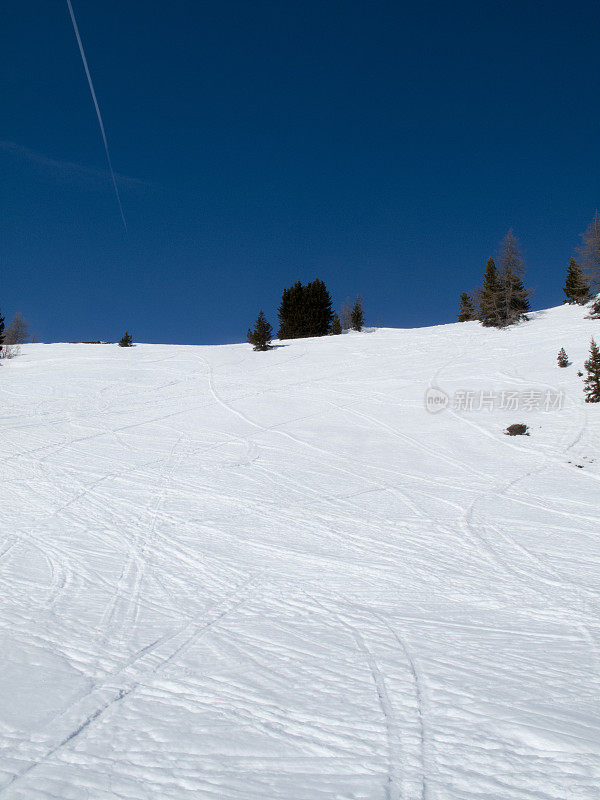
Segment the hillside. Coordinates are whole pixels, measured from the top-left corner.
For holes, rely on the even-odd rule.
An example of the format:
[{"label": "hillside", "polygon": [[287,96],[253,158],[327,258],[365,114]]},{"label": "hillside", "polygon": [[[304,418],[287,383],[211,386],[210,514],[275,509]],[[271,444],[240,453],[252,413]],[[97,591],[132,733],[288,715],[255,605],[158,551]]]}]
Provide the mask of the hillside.
[{"label": "hillside", "polygon": [[[4,800],[179,800],[189,798],[233,800],[593,800],[600,784],[600,482],[600,406],[584,404],[580,370],[593,332],[600,341],[600,322],[586,320],[581,308],[562,307],[534,314],[530,322],[504,332],[469,323],[291,341],[267,353],[254,353],[248,345],[205,346],[26,345],[21,356],[0,366],[0,797]],[[433,415],[425,409],[425,392],[431,385],[449,394],[448,408]],[[528,424],[531,436],[510,438],[502,430],[515,421]],[[558,370],[555,353],[563,345],[574,364]]]}]

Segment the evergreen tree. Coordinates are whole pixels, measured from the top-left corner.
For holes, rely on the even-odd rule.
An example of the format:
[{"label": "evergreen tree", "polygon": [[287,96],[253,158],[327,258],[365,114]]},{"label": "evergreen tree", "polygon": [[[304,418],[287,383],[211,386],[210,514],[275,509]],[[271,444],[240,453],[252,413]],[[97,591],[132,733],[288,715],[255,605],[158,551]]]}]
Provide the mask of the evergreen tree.
[{"label": "evergreen tree", "polygon": [[248,329],[247,340],[253,347],[255,351],[266,351],[270,349],[272,334],[272,327],[268,322],[262,310],[260,310],[255,325],[254,330]]},{"label": "evergreen tree", "polygon": [[463,292],[460,297],[460,304],[458,317],[458,321],[461,322],[472,321],[478,319],[472,296],[470,294]]},{"label": "evergreen tree", "polygon": [[331,335],[338,335],[342,334],[342,328],[339,316],[335,311],[333,314],[333,319],[330,331]]},{"label": "evergreen tree", "polygon": [[133,346],[133,340],[131,335],[126,331],[124,335],[120,340],[118,344],[119,344],[120,347],[129,347]]},{"label": "evergreen tree", "polygon": [[351,315],[351,319],[352,329],[359,332],[361,331],[364,324],[364,313],[362,305],[362,298],[358,295],[354,304]]},{"label": "evergreen tree", "polygon": [[0,314],[0,345],[3,343],[4,339],[5,322],[5,318]]},{"label": "evergreen tree", "polygon": [[303,311],[303,288],[301,282],[299,281],[291,287],[283,289],[281,302],[278,311],[279,320],[280,322],[278,334],[279,339],[283,339],[298,338],[301,334],[299,333]]},{"label": "evergreen tree", "polygon": [[333,317],[331,296],[327,290],[324,282],[317,278],[305,286],[299,281],[291,287],[284,289],[281,302],[278,311],[280,325],[278,335],[280,339],[289,339],[328,335]]},{"label": "evergreen tree", "polygon": [[589,276],[591,284],[597,289],[600,285],[600,213],[596,211],[593,219],[584,233],[581,235],[582,243],[578,250],[580,255],[582,265],[585,271]]},{"label": "evergreen tree", "polygon": [[564,303],[585,305],[591,298],[589,281],[584,274],[579,264],[571,256],[567,271],[564,289],[565,297]]},{"label": "evergreen tree", "polygon": [[484,277],[483,284],[479,292],[479,318],[483,325],[487,327],[498,325],[499,301],[499,281],[498,272],[494,260],[490,257],[487,262]]},{"label": "evergreen tree", "polygon": [[586,397],[586,402],[593,403],[600,403],[600,349],[592,337],[589,358],[584,364],[585,368],[587,372],[587,376],[584,380],[584,390]]},{"label": "evergreen tree", "polygon": [[563,346],[559,351],[557,358],[558,366],[562,368],[569,366],[569,362],[567,354]]},{"label": "evergreen tree", "polygon": [[306,287],[306,303],[305,307],[306,321],[305,336],[323,336],[328,334],[330,329],[333,318],[332,303],[331,297],[326,288],[325,283],[317,278],[313,281],[308,283]]},{"label": "evergreen tree", "polygon": [[530,291],[525,289],[522,278],[525,268],[519,243],[511,228],[502,241],[500,247],[499,262],[501,267],[499,275],[498,308],[497,327],[505,327],[526,319],[526,314],[530,309],[529,299]]}]

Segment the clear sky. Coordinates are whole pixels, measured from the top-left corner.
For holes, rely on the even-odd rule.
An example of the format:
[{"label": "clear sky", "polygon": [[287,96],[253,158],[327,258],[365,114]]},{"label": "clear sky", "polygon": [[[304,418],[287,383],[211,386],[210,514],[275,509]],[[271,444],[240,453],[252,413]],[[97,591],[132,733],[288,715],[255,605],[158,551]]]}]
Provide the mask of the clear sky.
[{"label": "clear sky", "polygon": [[240,342],[261,306],[274,325],[282,288],[300,279],[324,278],[337,304],[360,291],[364,298],[368,322],[391,326],[415,326],[455,320],[459,292],[478,285],[487,258],[511,225],[524,246],[536,308],[561,303],[565,266],[600,201],[600,105],[598,101],[600,14],[598,2],[478,1],[288,0],[167,0],[72,0],[105,124],[128,227],[125,234],[108,174],[101,137],[65,0],[5,3],[0,31],[2,122],[0,130],[0,308],[8,315],[22,310],[42,341],[116,339],[127,327],[138,341],[193,343]]}]

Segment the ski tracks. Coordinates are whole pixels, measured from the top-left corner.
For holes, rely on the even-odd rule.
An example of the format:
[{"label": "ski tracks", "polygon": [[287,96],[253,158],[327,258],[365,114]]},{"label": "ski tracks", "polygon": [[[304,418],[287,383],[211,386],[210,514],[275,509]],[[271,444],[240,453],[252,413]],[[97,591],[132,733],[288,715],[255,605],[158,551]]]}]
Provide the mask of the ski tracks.
[{"label": "ski tracks", "polygon": [[[421,683],[409,650],[405,642],[384,618],[370,607],[351,605],[339,597],[332,599],[319,598],[305,592],[306,596],[329,615],[340,626],[349,632],[368,666],[377,695],[386,730],[388,775],[385,790],[386,800],[428,800],[426,769],[433,770],[431,757],[426,751],[423,703]],[[391,647],[393,658],[393,672],[385,672],[375,655],[373,642],[382,645],[382,629],[392,636],[395,644]],[[402,674],[398,674],[398,654],[406,665]],[[390,687],[393,679],[397,694],[392,694]],[[359,609],[363,612],[359,619],[355,618]],[[402,709],[401,714],[396,710],[399,705]]]},{"label": "ski tracks", "polygon": [[4,786],[0,786],[0,796],[34,770],[70,744],[96,720],[130,694],[139,686],[151,684],[155,675],[179,657],[203,635],[247,602],[257,591],[257,585],[265,573],[261,572],[250,577],[199,619],[193,620],[147,645],[131,657],[119,668],[94,685],[92,689],[73,703],[35,737],[35,743],[24,744],[25,753],[21,752],[17,758],[28,762],[26,766],[14,773]]},{"label": "ski tracks", "polygon": [[[133,532],[133,540],[129,542],[127,532],[122,531],[122,538],[127,545],[128,556],[113,596],[103,615],[99,628],[104,641],[118,642],[131,639],[139,613],[141,588],[146,572],[148,553],[154,541],[158,515],[167,495],[170,482],[178,465],[185,456],[184,451],[176,455],[184,436],[180,434],[163,464],[158,482],[161,487],[157,497],[152,501],[149,509],[150,521],[137,523]],[[160,579],[154,574],[154,579],[168,596],[168,591]]]}]

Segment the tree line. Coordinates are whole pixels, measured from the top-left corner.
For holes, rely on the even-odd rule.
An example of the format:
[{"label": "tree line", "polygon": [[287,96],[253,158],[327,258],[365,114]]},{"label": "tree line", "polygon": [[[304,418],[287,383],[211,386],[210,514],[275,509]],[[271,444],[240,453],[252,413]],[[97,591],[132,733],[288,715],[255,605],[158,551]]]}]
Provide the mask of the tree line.
[{"label": "tree line", "polygon": [[[527,319],[532,291],[524,286],[525,265],[520,245],[511,228],[500,244],[498,254],[498,267],[493,257],[488,258],[481,286],[471,293],[463,292],[460,296],[458,322],[479,321],[486,327],[504,328]],[[567,267],[564,287],[565,303],[583,305],[593,300],[600,287],[600,214],[597,212],[582,237],[582,242],[578,250],[579,262],[572,256]],[[591,305],[589,317],[600,318],[600,296]]]},{"label": "tree line", "polygon": [[[0,359],[8,359],[13,358],[19,354],[21,345],[30,341],[34,342],[37,341],[37,337],[30,338],[29,329],[29,324],[20,312],[17,312],[10,323],[6,325],[5,319],[0,310]],[[119,346],[124,347],[133,347],[133,337],[126,331],[124,335],[118,342]]]},{"label": "tree line", "polygon": [[479,320],[484,326],[503,328],[525,319],[530,307],[531,290],[525,288],[523,281],[525,267],[519,243],[511,228],[501,242],[498,256],[499,268],[492,257],[488,258],[482,284],[473,294],[461,293],[458,321]]},{"label": "tree line", "polygon": [[[339,314],[334,310],[331,296],[323,280],[316,278],[305,285],[300,281],[284,289],[278,309],[279,328],[277,336],[281,340],[338,335],[350,329],[360,332],[364,326],[364,312],[361,296],[357,297],[353,305],[347,299],[342,306]],[[248,329],[247,340],[258,351],[270,350],[273,336],[273,329],[261,308],[253,328]]]},{"label": "tree line", "polygon": [[[498,258],[499,269],[492,257],[488,258],[481,286],[472,293],[463,292],[460,296],[458,322],[477,321],[487,327],[504,328],[527,319],[527,313],[530,309],[531,290],[526,288],[523,282],[525,267],[519,243],[511,228],[500,244]],[[596,211],[593,219],[582,236],[582,243],[577,249],[579,262],[572,256],[567,267],[563,291],[565,296],[564,303],[584,306],[591,302],[588,317],[594,319],[600,318],[600,260],[600,214]],[[584,380],[585,402],[600,403],[600,349],[593,337],[590,344],[589,356],[584,365],[587,374]],[[558,351],[557,361],[558,367],[565,368],[571,365],[564,347]],[[579,377],[584,377],[584,372],[578,372]]]}]

